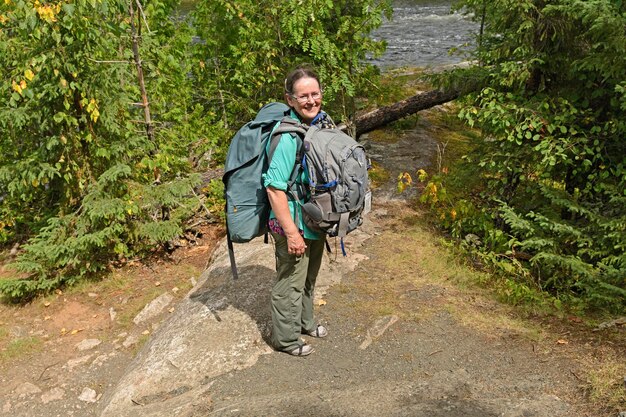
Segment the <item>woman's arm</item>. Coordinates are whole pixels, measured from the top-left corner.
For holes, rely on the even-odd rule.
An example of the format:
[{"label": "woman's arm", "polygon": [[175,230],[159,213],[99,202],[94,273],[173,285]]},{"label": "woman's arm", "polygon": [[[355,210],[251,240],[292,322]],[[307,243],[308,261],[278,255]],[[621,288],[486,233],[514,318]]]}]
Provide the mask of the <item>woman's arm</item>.
[{"label": "woman's arm", "polygon": [[287,239],[288,247],[288,252],[297,256],[300,256],[304,254],[306,247],[304,240],[300,233],[291,216],[286,193],[284,191],[271,187],[267,187],[267,192],[270,204],[277,220],[284,231]]}]

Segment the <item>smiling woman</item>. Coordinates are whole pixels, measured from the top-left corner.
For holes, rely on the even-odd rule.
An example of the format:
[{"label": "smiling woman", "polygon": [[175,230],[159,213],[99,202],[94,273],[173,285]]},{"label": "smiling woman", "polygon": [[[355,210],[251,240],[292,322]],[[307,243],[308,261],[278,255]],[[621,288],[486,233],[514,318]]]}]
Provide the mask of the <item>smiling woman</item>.
[{"label": "smiling woman", "polygon": [[[310,229],[303,220],[302,207],[306,196],[301,193],[297,196],[301,201],[295,201],[287,197],[287,185],[291,180],[297,156],[297,141],[291,134],[283,133],[272,157],[268,169],[263,178],[272,210],[270,214],[269,227],[275,242],[277,280],[272,291],[272,342],[275,348],[295,356],[305,356],[313,352],[313,348],[300,338],[301,334],[317,337],[324,337],[328,334],[326,328],[315,323],[313,315],[313,294],[317,277],[321,264],[325,240],[323,236]],[[332,120],[321,110],[322,102],[322,91],[317,74],[310,67],[298,67],[287,75],[284,83],[285,98],[291,109],[290,117],[309,125],[331,124]],[[306,170],[302,170],[301,174],[295,179],[297,189],[301,189],[309,182]]]}]

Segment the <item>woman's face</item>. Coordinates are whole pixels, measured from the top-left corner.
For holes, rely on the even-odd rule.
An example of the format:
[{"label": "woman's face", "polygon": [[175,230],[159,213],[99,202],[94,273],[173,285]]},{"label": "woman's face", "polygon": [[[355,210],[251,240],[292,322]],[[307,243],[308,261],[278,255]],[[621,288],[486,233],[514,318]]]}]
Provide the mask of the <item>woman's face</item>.
[{"label": "woman's face", "polygon": [[310,124],[320,111],[322,99],[320,85],[316,79],[308,77],[304,77],[297,80],[294,84],[292,94],[286,94],[285,96],[288,103],[298,114],[305,123]]}]

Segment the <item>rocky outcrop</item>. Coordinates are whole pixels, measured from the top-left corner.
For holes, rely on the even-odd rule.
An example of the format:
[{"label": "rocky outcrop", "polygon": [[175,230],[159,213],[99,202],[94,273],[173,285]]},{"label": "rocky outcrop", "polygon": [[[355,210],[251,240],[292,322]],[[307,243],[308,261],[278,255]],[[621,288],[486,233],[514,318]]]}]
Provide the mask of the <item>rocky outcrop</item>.
[{"label": "rocky outcrop", "polygon": [[[210,265],[196,285],[145,345],[116,387],[104,396],[101,407],[102,417],[135,416],[183,416],[200,415],[207,404],[211,380],[219,375],[255,364],[259,357],[273,352],[268,343],[270,321],[269,294],[275,276],[273,244],[263,244],[263,239],[257,239],[249,243],[235,246],[239,280],[232,279],[226,244],[222,242],[216,250]],[[358,254],[355,250],[369,235],[361,230],[346,237],[348,257],[338,256],[335,262],[335,253],[326,256],[318,279],[316,299],[320,299],[330,285],[339,281],[343,273],[353,269],[364,256]]]}]

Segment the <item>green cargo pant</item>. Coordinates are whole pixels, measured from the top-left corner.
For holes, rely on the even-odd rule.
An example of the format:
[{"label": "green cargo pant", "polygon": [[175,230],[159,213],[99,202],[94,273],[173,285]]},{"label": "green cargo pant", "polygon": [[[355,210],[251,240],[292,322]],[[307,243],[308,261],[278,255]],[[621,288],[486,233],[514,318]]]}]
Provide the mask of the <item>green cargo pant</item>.
[{"label": "green cargo pant", "polygon": [[311,331],[317,326],[314,320],[313,304],[314,289],[323,256],[324,240],[315,240],[305,239],[306,249],[304,255],[299,257],[288,253],[287,238],[272,232],[275,242],[277,280],[272,290],[271,297],[272,321],[272,342],[275,348],[282,350],[294,348],[304,344],[300,338],[302,330]]}]

